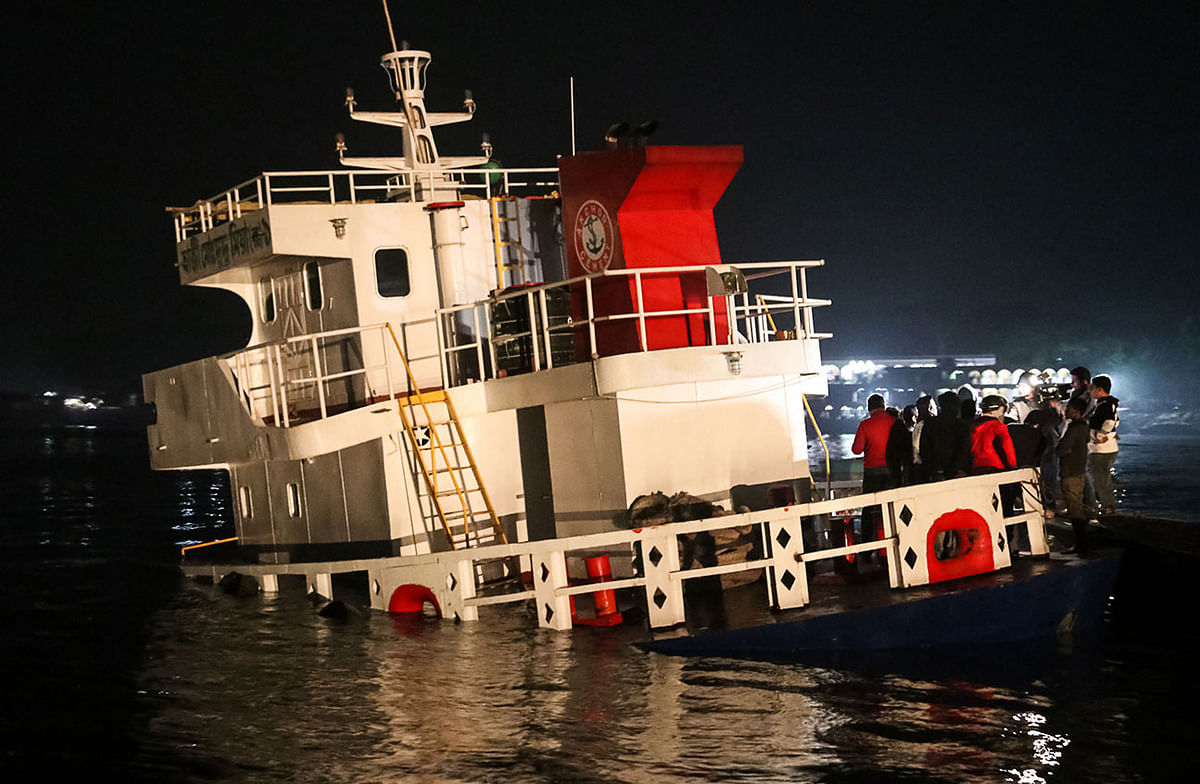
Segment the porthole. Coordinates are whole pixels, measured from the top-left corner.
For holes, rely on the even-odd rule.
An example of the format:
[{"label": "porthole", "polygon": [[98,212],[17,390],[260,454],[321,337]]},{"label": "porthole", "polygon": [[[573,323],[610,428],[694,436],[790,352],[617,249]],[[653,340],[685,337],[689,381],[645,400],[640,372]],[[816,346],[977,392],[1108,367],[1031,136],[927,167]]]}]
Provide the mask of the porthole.
[{"label": "porthole", "polygon": [[287,483],[286,488],[288,511],[290,517],[295,518],[299,517],[302,511],[301,506],[301,500],[299,486],[297,483]]}]

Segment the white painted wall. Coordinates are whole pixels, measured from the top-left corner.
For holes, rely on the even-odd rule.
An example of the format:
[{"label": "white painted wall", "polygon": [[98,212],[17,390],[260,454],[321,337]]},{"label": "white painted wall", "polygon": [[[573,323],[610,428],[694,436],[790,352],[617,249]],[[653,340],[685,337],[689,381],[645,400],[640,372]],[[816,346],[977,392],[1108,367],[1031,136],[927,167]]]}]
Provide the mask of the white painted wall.
[{"label": "white painted wall", "polygon": [[546,404],[546,423],[557,530],[560,537],[612,530],[614,517],[623,513],[628,507],[623,456],[620,441],[621,433],[617,401],[607,397]]},{"label": "white painted wall", "polygon": [[705,497],[715,494],[727,504],[730,487],[808,476],[807,443],[798,375],[739,380],[696,382],[625,392],[618,395],[626,493],[630,502],[640,494],[659,490],[669,495],[681,491]]}]

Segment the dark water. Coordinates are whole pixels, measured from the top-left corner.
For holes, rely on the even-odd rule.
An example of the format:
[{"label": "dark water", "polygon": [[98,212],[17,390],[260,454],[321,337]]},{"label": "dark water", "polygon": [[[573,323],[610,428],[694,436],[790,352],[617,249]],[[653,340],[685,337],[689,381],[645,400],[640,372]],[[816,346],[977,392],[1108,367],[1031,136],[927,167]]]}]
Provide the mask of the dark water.
[{"label": "dark water", "polygon": [[[175,576],[176,542],[218,535],[223,503],[209,473],[150,474],[140,434],[79,432],[5,435],[0,456],[0,525],[4,683],[0,763],[10,782],[112,774],[121,781],[471,782],[848,781],[1055,781],[1142,782],[1192,780],[1200,760],[1200,692],[1194,672],[1200,639],[1188,626],[1197,613],[1177,596],[1182,623],[1159,628],[1113,615],[1098,637],[1069,652],[1031,647],[980,650],[952,658],[929,656],[815,665],[662,657],[629,646],[637,630],[542,632],[522,610],[496,610],[485,623],[456,625],[425,619],[404,622],[368,612],[343,621],[322,620],[299,592],[239,599]],[[1200,444],[1144,442],[1141,450],[1124,450],[1118,466],[1126,485],[1124,503],[1169,503],[1179,489],[1167,471],[1196,464]],[[1130,456],[1137,452],[1156,455],[1146,464]]]}]

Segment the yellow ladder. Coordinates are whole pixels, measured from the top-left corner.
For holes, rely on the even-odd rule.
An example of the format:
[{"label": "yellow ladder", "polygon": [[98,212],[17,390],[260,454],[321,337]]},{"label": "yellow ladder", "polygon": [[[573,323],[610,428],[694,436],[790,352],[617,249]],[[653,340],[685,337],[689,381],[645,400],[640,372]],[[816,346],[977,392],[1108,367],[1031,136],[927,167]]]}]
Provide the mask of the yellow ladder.
[{"label": "yellow ladder", "polygon": [[436,518],[447,536],[452,549],[502,543],[508,543],[450,398],[443,390],[424,392],[420,390],[390,322],[387,326],[410,383],[410,395],[400,399],[399,412],[417,468],[423,479],[425,493],[419,496],[429,504],[427,519]]},{"label": "yellow ladder", "polygon": [[[527,282],[525,251],[522,245],[522,230],[520,216],[520,206],[516,197],[498,196],[489,199],[492,223],[497,276],[497,288],[502,289]],[[511,273],[507,282],[505,272]]]}]

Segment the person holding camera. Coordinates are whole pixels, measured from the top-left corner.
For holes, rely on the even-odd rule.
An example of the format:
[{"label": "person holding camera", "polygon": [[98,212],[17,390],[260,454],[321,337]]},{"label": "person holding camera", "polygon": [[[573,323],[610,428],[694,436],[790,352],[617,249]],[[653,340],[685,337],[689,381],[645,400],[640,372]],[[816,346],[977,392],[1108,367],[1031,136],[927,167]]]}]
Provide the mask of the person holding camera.
[{"label": "person holding camera", "polygon": [[1042,415],[1039,427],[1046,441],[1045,449],[1042,454],[1041,467],[1042,496],[1045,519],[1051,519],[1055,516],[1056,510],[1064,505],[1064,501],[1059,478],[1059,460],[1056,451],[1064,426],[1064,418],[1062,412],[1064,406],[1063,391],[1058,384],[1042,384],[1039,390],[1039,411]]},{"label": "person holding camera", "polygon": [[1020,394],[1012,400],[1008,413],[1015,419],[1016,423],[1021,424],[1025,422],[1030,413],[1038,409],[1036,377],[1033,372],[1027,371],[1021,375],[1016,388]]}]

